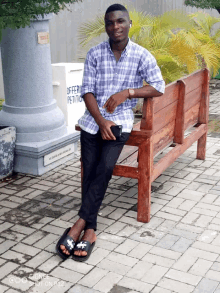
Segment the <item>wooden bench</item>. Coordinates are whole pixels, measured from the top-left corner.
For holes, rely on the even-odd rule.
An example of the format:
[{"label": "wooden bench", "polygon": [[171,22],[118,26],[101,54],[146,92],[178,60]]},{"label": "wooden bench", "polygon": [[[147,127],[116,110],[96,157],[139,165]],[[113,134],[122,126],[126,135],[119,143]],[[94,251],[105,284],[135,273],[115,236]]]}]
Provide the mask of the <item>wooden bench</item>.
[{"label": "wooden bench", "polygon": [[[197,146],[197,159],[205,160],[209,103],[209,72],[207,68],[196,72],[166,86],[165,92],[162,96],[144,99],[143,108],[142,120],[134,126],[129,139],[124,147],[115,167],[112,175],[138,179],[138,192],[137,215],[137,220],[141,222],[150,222],[151,183],[168,167],[196,141],[198,141]],[[171,148],[158,162],[154,163],[154,157],[167,147]],[[192,130],[187,136],[185,132],[191,128]],[[76,125],[76,130],[80,130],[80,127]]]}]

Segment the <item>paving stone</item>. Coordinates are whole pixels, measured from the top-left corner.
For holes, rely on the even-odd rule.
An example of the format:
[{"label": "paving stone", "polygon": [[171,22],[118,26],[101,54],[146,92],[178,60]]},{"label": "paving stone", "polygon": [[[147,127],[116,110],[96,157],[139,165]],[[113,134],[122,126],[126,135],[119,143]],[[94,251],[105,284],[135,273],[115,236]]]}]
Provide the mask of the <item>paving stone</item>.
[{"label": "paving stone", "polygon": [[170,214],[168,213],[170,212],[164,212],[160,211],[158,212],[157,212],[156,216],[161,218],[174,221],[179,222],[181,219],[181,217],[176,215]]},{"label": "paving stone", "polygon": [[11,274],[6,277],[6,278],[2,280],[2,283],[6,285],[14,288],[20,290],[24,291],[23,292],[27,290],[34,284],[33,282],[24,280],[24,279],[17,276],[15,276],[12,274]]},{"label": "paving stone", "polygon": [[119,236],[110,234],[103,232],[99,234],[99,239],[105,240],[111,242],[119,244],[123,242],[124,240],[124,238]]},{"label": "paving stone", "polygon": [[150,251],[151,254],[154,254],[160,256],[166,256],[166,258],[174,259],[174,260],[178,259],[181,255],[181,253],[172,251],[170,250],[158,247],[153,247]]},{"label": "paving stone", "polygon": [[126,225],[125,228],[124,228],[116,234],[119,236],[126,237],[128,237],[133,234],[137,232],[138,228],[139,227],[133,227],[130,225]]},{"label": "paving stone", "polygon": [[166,289],[171,290],[178,293],[189,293],[193,292],[194,288],[194,286],[186,284],[183,283],[178,281],[169,279],[168,278],[164,278],[158,283],[158,287],[159,286]]},{"label": "paving stone", "polygon": [[149,269],[141,280],[148,283],[153,284],[155,284],[154,285],[158,283],[162,277],[166,274],[169,269],[162,266],[155,265]]},{"label": "paving stone", "polygon": [[112,242],[97,238],[96,243],[96,247],[104,248],[104,249],[112,251],[113,250],[117,247],[118,244]]},{"label": "paving stone", "polygon": [[139,227],[143,226],[144,223],[140,222],[137,222],[137,220],[130,217],[123,216],[120,218],[120,222],[125,223],[131,225],[135,227]]},{"label": "paving stone", "polygon": [[78,282],[81,285],[83,285],[90,288],[94,287],[104,276],[108,274],[108,271],[103,269],[97,268],[95,268],[91,271]]},{"label": "paving stone", "polygon": [[[220,273],[220,262],[214,262],[214,263],[211,268],[213,270],[219,271]],[[219,260],[218,258],[217,261]]]},{"label": "paving stone", "polygon": [[[98,293],[101,292],[90,288],[87,288],[81,285],[77,285],[79,284],[76,285],[69,290],[68,293]],[[54,292],[50,291],[52,292],[50,293],[56,293]],[[49,290],[48,292],[50,292]],[[59,293],[58,291],[57,293]]]},{"label": "paving stone", "polygon": [[10,262],[5,263],[4,265],[0,267],[0,277],[1,279],[5,277],[7,275],[14,271],[15,269],[19,267],[19,265],[9,261]]},{"label": "paving stone", "polygon": [[205,275],[210,268],[212,266],[213,262],[201,259],[198,259],[197,261],[192,267],[189,271],[189,273],[191,273],[195,275],[201,276],[205,276]]},{"label": "paving stone", "polygon": [[9,249],[10,250],[8,250],[0,256],[5,259],[10,260],[16,263],[21,264],[25,262],[31,258],[31,256],[26,254],[25,255],[25,250],[23,254],[16,252],[13,251]]},{"label": "paving stone", "polygon": [[[55,284],[52,288],[47,291],[47,293],[62,293],[67,292],[67,290],[71,287],[72,287],[73,284],[72,284],[68,282],[59,280],[57,284]],[[80,291],[78,292],[80,293]]]},{"label": "paving stone", "polygon": [[16,245],[17,243],[14,241],[8,240],[6,240],[0,244],[0,253],[2,254],[4,253],[12,247]]},{"label": "paving stone", "polygon": [[113,287],[115,283],[116,285],[122,278],[122,276],[118,274],[111,272],[110,272],[101,279],[94,287],[94,289],[104,293],[105,293],[109,292]]},{"label": "paving stone", "polygon": [[165,235],[163,234],[165,233],[161,232],[155,230],[149,229],[140,228],[136,233],[132,234],[129,238],[136,241],[146,243],[153,245],[155,245],[159,240],[160,239]]},{"label": "paving stone", "polygon": [[[140,279],[144,277],[147,273],[153,266],[153,264],[149,262],[139,261],[132,269],[128,268],[130,269],[126,275],[128,277],[140,280]],[[145,282],[147,282],[146,279]],[[152,283],[151,281],[150,283]]]},{"label": "paving stone", "polygon": [[196,288],[194,292],[197,293],[205,292],[207,293],[211,293],[216,292],[215,289],[217,288],[218,284],[218,282],[205,278],[203,279],[202,279],[198,286]]},{"label": "paving stone", "polygon": [[113,224],[107,228],[105,230],[106,233],[116,234],[120,231],[124,229],[123,228],[127,225],[126,224],[119,222],[117,222]]},{"label": "paving stone", "polygon": [[203,250],[211,252],[218,254],[220,254],[220,247],[218,246],[217,246],[210,244],[198,241],[197,241],[193,243],[192,247],[193,247]]},{"label": "paving stone", "polygon": [[189,239],[194,240],[198,237],[198,234],[188,231],[182,230],[185,228],[187,229],[188,227],[181,226],[180,228],[184,228],[182,229],[177,229],[177,227],[171,230],[170,233],[171,234],[175,235]]},{"label": "paving stone", "polygon": [[218,271],[215,271],[210,269],[207,273],[206,276],[206,278],[220,282],[220,275]]},{"label": "paving stone", "polygon": [[203,242],[210,243],[212,242],[215,237],[216,239],[217,233],[218,232],[211,230],[205,230],[202,234],[198,239],[198,240]]},{"label": "paving stone", "polygon": [[143,258],[142,260],[154,264],[170,268],[171,267],[172,267],[175,262],[175,260],[165,257],[156,255],[149,253],[147,253]]},{"label": "paving stone", "polygon": [[182,255],[175,263],[172,268],[180,271],[186,272],[194,265],[198,258],[194,256],[190,255],[186,253]]},{"label": "paving stone", "polygon": [[26,264],[26,266],[33,268],[35,268],[39,266],[52,256],[52,254],[44,251],[42,251],[34,257],[29,260]]},{"label": "paving stone", "polygon": [[126,239],[125,242],[124,242],[115,249],[115,253],[116,252],[124,254],[128,254],[133,248],[137,247],[138,243],[138,242],[128,239]]},{"label": "paving stone", "polygon": [[118,283],[118,285],[122,286],[126,288],[129,288],[133,290],[137,290],[138,292],[147,293],[151,291],[153,287],[153,285],[149,284],[146,283],[138,280],[126,277],[123,277]]},{"label": "paving stone", "polygon": [[171,291],[157,286],[158,287],[156,287],[150,292],[153,293],[171,293]]},{"label": "paving stone", "polygon": [[186,254],[195,257],[200,258],[211,261],[215,261],[217,259],[218,255],[219,254],[209,252],[199,249],[191,247],[187,250]]},{"label": "paving stone", "polygon": [[168,234],[164,236],[156,245],[156,246],[161,247],[166,249],[170,249],[179,239],[180,237],[174,235]]},{"label": "paving stone", "polygon": [[[195,221],[195,225],[197,226],[206,228],[212,220],[213,218],[212,216],[208,216],[202,215]],[[208,227],[208,229],[212,230],[212,228]]]},{"label": "paving stone", "polygon": [[124,255],[118,254],[120,253],[112,252],[108,254],[106,259],[110,260],[111,261],[126,265],[132,267],[138,262],[138,259]]},{"label": "paving stone", "polygon": [[186,238],[181,238],[171,247],[171,251],[172,250],[183,253],[184,252],[188,249],[193,242],[194,241]]},{"label": "paving stone", "polygon": [[97,267],[102,268],[102,269],[117,273],[117,274],[124,275],[131,269],[130,267],[122,264],[111,261],[107,259],[103,259],[102,261],[97,264]]},{"label": "paving stone", "polygon": [[60,279],[64,281],[66,281],[74,284],[80,280],[83,276],[84,275],[77,272],[74,272],[62,267],[58,267],[56,268],[49,274]]},{"label": "paving stone", "polygon": [[165,233],[171,231],[173,228],[174,227],[176,226],[176,222],[174,221],[168,220],[164,220],[162,224],[157,228],[158,231],[165,232]]},{"label": "paving stone", "polygon": [[98,264],[98,263],[109,255],[110,251],[107,250],[102,248],[98,248],[94,251],[93,249],[93,252],[87,261],[87,263],[94,266]]},{"label": "paving stone", "polygon": [[132,248],[134,249],[132,250],[128,253],[128,256],[134,257],[135,258],[142,259],[146,254],[152,247],[151,245],[144,243],[138,243],[136,247]]}]

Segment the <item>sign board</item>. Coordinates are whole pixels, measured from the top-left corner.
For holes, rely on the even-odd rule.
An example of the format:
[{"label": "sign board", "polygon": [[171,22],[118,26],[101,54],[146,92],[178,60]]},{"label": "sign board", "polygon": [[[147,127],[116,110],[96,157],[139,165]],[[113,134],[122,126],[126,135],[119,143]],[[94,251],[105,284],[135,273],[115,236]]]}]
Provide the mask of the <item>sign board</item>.
[{"label": "sign board", "polygon": [[66,146],[55,151],[51,153],[44,156],[44,166],[46,166],[60,159],[73,153],[74,153],[74,144],[69,144],[71,145]]},{"label": "sign board", "polygon": [[85,112],[85,105],[84,101],[81,96],[81,92],[83,76],[84,64],[82,63],[58,63],[56,64],[52,64],[53,74],[53,88],[54,98],[56,99],[58,107],[62,110],[66,121],[67,126],[73,127],[77,124],[79,119],[82,117]]},{"label": "sign board", "polygon": [[39,32],[37,33],[38,37],[38,43],[41,44],[48,44],[49,42],[49,32]]}]

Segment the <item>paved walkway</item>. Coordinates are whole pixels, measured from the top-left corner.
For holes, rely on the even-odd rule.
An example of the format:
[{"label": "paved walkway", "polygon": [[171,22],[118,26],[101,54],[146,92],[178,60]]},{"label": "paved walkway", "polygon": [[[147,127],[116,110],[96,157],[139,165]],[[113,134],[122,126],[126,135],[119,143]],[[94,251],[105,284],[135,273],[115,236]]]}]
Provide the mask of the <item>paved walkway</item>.
[{"label": "paved walkway", "polygon": [[[152,184],[152,217],[150,223],[144,224],[136,221],[137,181],[132,179],[113,177],[110,184],[98,217],[98,239],[93,253],[86,263],[78,263],[70,259],[63,262],[55,253],[55,244],[65,228],[71,226],[77,218],[77,211],[80,205],[80,165],[79,157],[41,176],[32,176],[19,174],[0,183],[0,292],[14,293],[18,292],[79,293],[93,293],[104,292],[114,293],[137,292],[166,293],[175,292],[184,293],[193,292],[220,293],[220,139],[212,135],[208,137],[207,152],[207,157],[206,161],[195,160],[196,149],[195,144]],[[213,85],[210,107],[210,112],[216,115],[220,114],[220,90],[215,90]]]}]

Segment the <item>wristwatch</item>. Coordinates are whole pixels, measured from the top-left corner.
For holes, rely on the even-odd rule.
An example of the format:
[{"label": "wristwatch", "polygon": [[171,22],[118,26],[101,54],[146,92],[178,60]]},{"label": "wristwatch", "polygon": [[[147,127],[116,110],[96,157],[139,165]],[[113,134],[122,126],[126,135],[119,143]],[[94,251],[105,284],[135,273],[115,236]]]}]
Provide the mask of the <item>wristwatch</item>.
[{"label": "wristwatch", "polygon": [[128,89],[129,95],[129,97],[127,98],[132,99],[134,97],[135,93],[134,89]]}]

